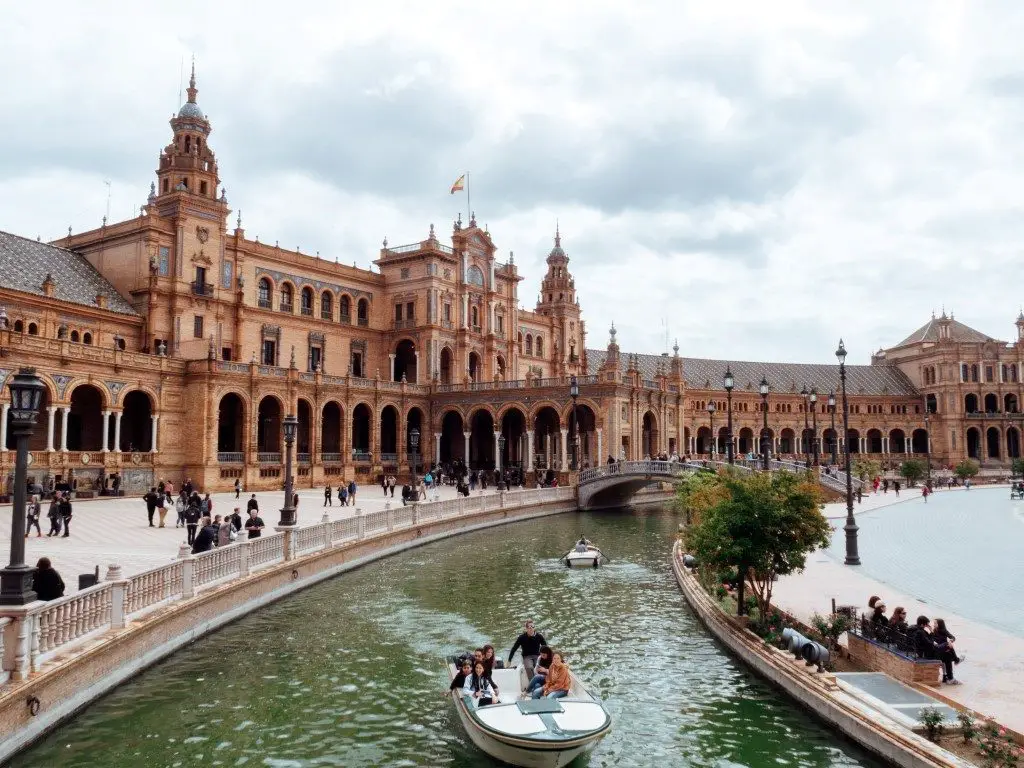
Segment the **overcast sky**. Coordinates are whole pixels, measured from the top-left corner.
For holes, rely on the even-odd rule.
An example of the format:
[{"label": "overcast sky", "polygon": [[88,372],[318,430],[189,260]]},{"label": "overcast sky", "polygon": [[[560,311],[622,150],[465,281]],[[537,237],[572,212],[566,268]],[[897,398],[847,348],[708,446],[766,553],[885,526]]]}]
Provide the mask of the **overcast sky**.
[{"label": "overcast sky", "polygon": [[867,362],[872,349],[897,343],[945,305],[958,319],[997,338],[1012,339],[1021,296],[1024,107],[1024,2],[681,2],[381,2],[176,3],[74,3],[5,4],[0,32],[0,63],[6,79],[0,109],[0,229],[46,239],[99,226],[111,180],[111,218],[126,219],[144,201],[179,98],[180,61],[196,54],[200,105],[213,123],[211,140],[231,206],[241,211],[248,236],[367,267],[386,236],[392,245],[422,240],[432,222],[445,237],[466,196],[447,193],[456,176],[469,170],[473,208],[506,257],[511,249],[522,274],[521,303],[532,309],[557,218],[588,326],[588,347],[605,346],[613,319],[624,351],[664,351],[663,317],[685,356],[810,362],[830,361],[842,335],[854,362]]}]

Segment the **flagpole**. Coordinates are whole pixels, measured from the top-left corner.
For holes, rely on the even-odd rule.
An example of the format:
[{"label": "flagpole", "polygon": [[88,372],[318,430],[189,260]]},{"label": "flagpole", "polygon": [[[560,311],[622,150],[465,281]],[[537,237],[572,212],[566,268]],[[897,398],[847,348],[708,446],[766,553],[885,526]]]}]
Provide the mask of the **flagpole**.
[{"label": "flagpole", "polygon": [[467,227],[472,219],[471,205],[470,200],[470,194],[469,173],[467,172],[465,173],[466,181],[467,207]]}]

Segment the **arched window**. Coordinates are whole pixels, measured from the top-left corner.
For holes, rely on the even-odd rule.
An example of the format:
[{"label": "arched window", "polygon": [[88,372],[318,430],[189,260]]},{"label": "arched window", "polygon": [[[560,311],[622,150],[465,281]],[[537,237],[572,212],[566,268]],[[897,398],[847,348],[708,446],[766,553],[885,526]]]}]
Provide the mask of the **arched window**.
[{"label": "arched window", "polygon": [[92,345],[92,334],[88,332],[84,332],[82,339],[82,343],[86,345]]},{"label": "arched window", "polygon": [[533,338],[531,334],[527,334],[526,339],[526,345],[525,347],[526,351],[526,355],[533,355]]},{"label": "arched window", "polygon": [[363,326],[367,326],[368,322],[369,304],[367,299],[363,298],[358,301],[357,308],[357,324]]},{"label": "arched window", "polygon": [[280,311],[285,312],[293,312],[293,291],[292,286],[286,283],[281,286]]},{"label": "arched window", "polygon": [[484,278],[482,270],[478,267],[473,265],[469,267],[468,274],[468,282],[473,285],[482,286],[484,285]]},{"label": "arched window", "polygon": [[70,336],[70,340],[75,343],[78,343],[80,340],[80,333],[76,330],[72,330]]},{"label": "arched window", "polygon": [[321,297],[321,318],[325,320],[331,320],[333,316],[333,295],[329,292],[324,292]]},{"label": "arched window", "polygon": [[478,308],[474,306],[471,309],[471,324],[474,329],[479,328],[479,317]]},{"label": "arched window", "polygon": [[350,300],[347,295],[342,295],[339,302],[340,322],[349,323],[351,322],[351,315]]},{"label": "arched window", "polygon": [[24,324],[22,320],[16,320],[13,325],[13,331],[17,333],[24,333]]},{"label": "arched window", "polygon": [[38,335],[38,328],[37,324],[33,322],[34,323],[29,323],[28,328],[28,335]]},{"label": "arched window", "polygon": [[272,289],[269,279],[264,277],[259,280],[258,285],[258,306],[263,308],[270,309],[272,306]]},{"label": "arched window", "polygon": [[537,336],[535,341],[536,353],[537,357],[544,357],[543,340],[541,336]]},{"label": "arched window", "polygon": [[302,288],[300,295],[300,310],[302,315],[311,316],[313,313],[313,294],[312,289],[307,286]]}]

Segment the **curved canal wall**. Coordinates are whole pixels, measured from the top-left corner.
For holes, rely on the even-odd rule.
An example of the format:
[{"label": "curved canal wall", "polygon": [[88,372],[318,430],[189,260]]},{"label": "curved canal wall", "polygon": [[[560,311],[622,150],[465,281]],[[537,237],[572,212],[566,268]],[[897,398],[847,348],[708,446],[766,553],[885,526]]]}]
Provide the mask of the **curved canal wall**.
[{"label": "curved canal wall", "polygon": [[692,572],[683,565],[680,542],[676,542],[672,555],[673,570],[684,597],[697,616],[717,640],[755,672],[767,679],[817,716],[871,752],[894,764],[908,768],[974,768],[971,764],[872,710],[842,690],[832,675],[817,672],[781,650],[765,643],[762,639],[727,616],[701,586]]},{"label": "curved canal wall", "polygon": [[198,638],[254,610],[335,575],[389,555],[447,537],[504,524],[578,509],[574,487],[530,490],[417,504],[276,533],[195,556],[185,552],[174,563],[126,578],[112,565],[104,582],[60,600],[1,610],[0,619],[5,683],[0,691],[0,763],[122,682]]}]

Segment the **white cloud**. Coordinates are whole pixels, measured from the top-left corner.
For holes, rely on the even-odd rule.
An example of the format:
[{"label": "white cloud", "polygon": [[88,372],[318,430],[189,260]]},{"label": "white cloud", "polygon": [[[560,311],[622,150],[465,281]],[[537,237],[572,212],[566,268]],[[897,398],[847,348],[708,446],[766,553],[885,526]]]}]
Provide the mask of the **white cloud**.
[{"label": "white cloud", "polygon": [[112,217],[124,218],[145,198],[177,99],[179,61],[197,55],[201,105],[214,123],[212,141],[232,206],[243,210],[247,234],[331,259],[368,266],[386,235],[393,244],[421,239],[432,221],[443,235],[466,200],[446,194],[458,173],[470,170],[474,208],[504,252],[515,250],[526,307],[535,297],[557,217],[572,261],[592,345],[602,346],[614,318],[624,350],[662,351],[664,316],[687,356],[828,361],[840,334],[859,363],[877,346],[895,343],[943,305],[984,332],[1012,338],[1023,228],[1018,210],[1024,152],[1019,55],[1024,9],[1008,2],[823,3],[819,2],[525,2],[499,7],[466,2],[427,4],[396,1],[374,3],[177,3],[162,9],[106,3],[8,7],[0,37],[0,66],[8,75],[0,116],[0,229],[47,238],[96,226],[106,207],[106,179],[112,179]]}]

